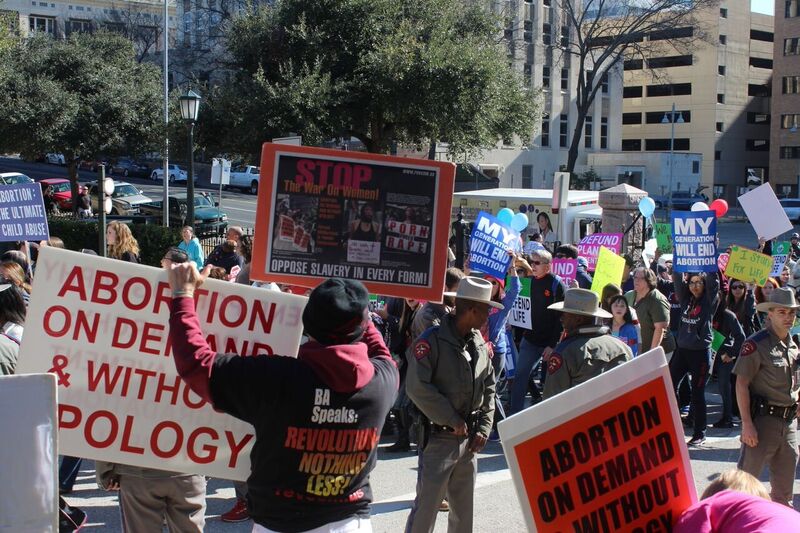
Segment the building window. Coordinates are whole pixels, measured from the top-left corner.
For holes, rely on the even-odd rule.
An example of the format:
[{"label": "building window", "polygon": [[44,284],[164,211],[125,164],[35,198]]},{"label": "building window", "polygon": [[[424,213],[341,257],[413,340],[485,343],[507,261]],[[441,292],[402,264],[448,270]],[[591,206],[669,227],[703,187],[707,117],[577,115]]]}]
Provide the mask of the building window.
[{"label": "building window", "polygon": [[567,91],[569,86],[569,69],[565,68],[561,68],[561,90],[563,91]]},{"label": "building window", "polygon": [[643,123],[642,122],[642,112],[630,112],[628,113],[623,113],[622,120],[623,125],[639,124]]},{"label": "building window", "polygon": [[643,69],[643,59],[633,59],[629,60],[624,60],[624,70],[627,71],[635,70],[639,70]]},{"label": "building window", "polygon": [[793,55],[798,55],[800,52],[800,38],[794,37],[796,38],[790,38],[784,39],[784,56]]},{"label": "building window", "polygon": [[609,90],[609,78],[608,71],[606,71],[601,77],[601,93],[604,94],[608,94]]},{"label": "building window", "polygon": [[533,166],[531,165],[522,165],[522,188],[532,188],[532,182]]},{"label": "building window", "polygon": [[773,60],[771,59],[764,58],[750,57],[749,62],[750,66],[757,68],[769,69],[773,69]]},{"label": "building window", "polygon": [[698,161],[692,161],[692,173],[695,174],[699,174],[700,172],[700,162]]},{"label": "building window", "polygon": [[713,187],[713,193],[715,198],[724,198],[725,196],[726,185],[722,184],[723,185],[719,185],[715,184]]},{"label": "building window", "polygon": [[647,59],[648,67],[656,69],[657,68],[668,68],[684,66],[691,66],[693,63],[693,55],[680,55],[678,56],[671,56]]},{"label": "building window", "polygon": [[543,66],[542,69],[542,87],[546,89],[550,88],[550,70],[551,70],[550,66]]},{"label": "building window", "polygon": [[771,88],[768,84],[766,85],[752,84],[748,84],[748,95],[755,97],[769,97],[771,94]]},{"label": "building window", "polygon": [[785,0],[785,18],[792,18],[797,17],[799,13],[798,6],[800,3],[798,0]]},{"label": "building window", "polygon": [[627,86],[623,88],[623,98],[636,98],[642,96],[642,86]]},{"label": "building window", "polygon": [[725,102],[725,97],[724,93],[718,93],[717,96],[717,103],[720,104],[724,104]]},{"label": "building window", "polygon": [[584,144],[585,148],[593,148],[593,140],[592,136],[593,132],[593,118],[590,114],[585,117],[584,140]]},{"label": "building window", "polygon": [[750,31],[750,39],[755,40],[773,43],[774,41],[774,33],[760,30],[752,29]]},{"label": "building window", "polygon": [[550,147],[549,136],[550,125],[549,118],[545,117],[542,121],[541,132],[541,147]]},{"label": "building window", "polygon": [[670,40],[693,37],[693,27],[681,27],[681,28],[658,30],[649,33],[647,38],[651,41],[666,40]]},{"label": "building window", "polygon": [[[645,116],[645,122],[648,124],[662,124],[664,119],[665,115],[669,124],[670,118],[671,110],[664,110],[666,111],[647,112]],[[683,119],[684,123],[691,123],[691,111],[687,110],[677,110],[674,119],[676,122],[680,116]]]},{"label": "building window", "polygon": [[727,18],[728,16],[728,12],[727,8],[720,8],[720,17],[723,18]]},{"label": "building window", "polygon": [[800,90],[800,76],[784,76],[782,82],[782,90],[783,94],[797,94]]},{"label": "building window", "polygon": [[569,38],[570,34],[569,30],[569,26],[562,26],[561,29],[561,38],[560,43],[562,48],[567,48],[569,45]]},{"label": "building window", "polygon": [[560,117],[559,139],[559,143],[560,147],[567,147],[568,135],[568,114],[561,114]]},{"label": "building window", "polygon": [[721,151],[718,150],[714,152],[714,159],[717,160],[721,160]]},{"label": "building window", "polygon": [[91,32],[91,21],[87,20],[70,19],[68,24],[69,31],[70,33],[74,32],[81,33],[87,33]]},{"label": "building window", "polygon": [[716,132],[723,132],[724,125],[723,122],[716,122]]},{"label": "building window", "polygon": [[551,45],[551,25],[548,23],[544,23],[542,29],[542,41],[544,45]]},{"label": "building window", "polygon": [[524,82],[525,86],[530,87],[531,85],[532,67],[533,66],[529,64],[525,64],[523,68],[523,74]]},{"label": "building window", "polygon": [[41,32],[55,35],[55,18],[51,17],[46,17],[31,15],[29,18],[29,27],[31,32]]},{"label": "building window", "polygon": [[608,149],[608,117],[601,117],[600,145],[600,149]]},{"label": "building window", "polygon": [[800,146],[782,146],[780,149],[780,159],[800,159]]},{"label": "building window", "polygon": [[788,129],[799,128],[798,123],[800,123],[800,114],[782,114],[781,117],[781,129]]},{"label": "building window", "polygon": [[544,7],[551,7],[551,0],[542,0],[542,3]]},{"label": "building window", "polygon": [[641,151],[642,143],[641,139],[623,139],[621,145],[622,151]]},{"label": "building window", "polygon": [[719,37],[719,44],[724,45],[728,44],[727,43],[727,36],[724,34],[720,34]]},{"label": "building window", "polygon": [[718,68],[718,74],[724,76],[726,72],[726,67],[722,65],[719,65]]},{"label": "building window", "polygon": [[770,124],[770,115],[766,113],[748,112],[747,115],[747,124],[756,124],[765,125]]},{"label": "building window", "polygon": [[684,95],[692,95],[692,83],[677,83],[675,84],[667,84],[647,85],[647,96],[650,97],[675,96]]},{"label": "building window", "polygon": [[769,139],[746,139],[746,151],[769,151]]},{"label": "building window", "polygon": [[[645,151],[670,151],[671,138],[660,138],[658,139],[645,139]],[[690,150],[690,138],[674,138],[674,150],[681,151],[686,151]]]}]

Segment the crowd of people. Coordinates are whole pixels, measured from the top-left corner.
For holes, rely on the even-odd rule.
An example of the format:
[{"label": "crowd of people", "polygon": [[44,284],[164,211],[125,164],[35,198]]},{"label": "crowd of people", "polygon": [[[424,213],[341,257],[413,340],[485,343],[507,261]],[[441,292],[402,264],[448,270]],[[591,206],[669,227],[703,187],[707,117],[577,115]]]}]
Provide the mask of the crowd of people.
[{"label": "crowd of people", "polygon": [[[740,425],[742,446],[737,472],[724,488],[748,473],[756,477],[769,464],[772,501],[791,506],[798,450],[795,432],[800,354],[792,333],[798,308],[794,287],[800,288],[800,235],[792,234],[792,255],[783,275],[758,287],[715,273],[675,273],[670,255],[657,253],[651,264],[639,264],[629,255],[619,284],[608,284],[599,296],[590,290],[593,278],[575,245],[545,242],[522,253],[510,251],[507,277],[497,277],[449,265],[441,302],[424,302],[396,297],[385,299],[385,305],[371,310],[367,291],[360,282],[332,278],[311,290],[250,281],[251,238],[239,227],[230,227],[224,241],[206,256],[191,227],[182,228],[182,240],[165,251],[161,264],[168,272],[173,295],[169,332],[176,368],[190,388],[217,409],[253,424],[256,436],[248,483],[235,482],[236,500],[222,521],[255,520],[254,531],[369,531],[370,475],[378,457],[378,436],[394,435],[397,441],[380,453],[404,453],[416,448],[419,458],[417,493],[405,530],[432,532],[438,512],[449,511],[448,531],[471,531],[477,455],[489,441],[498,441],[497,422],[660,346],[664,349],[685,425],[692,430],[688,446],[703,446],[708,429],[706,387],[714,375],[722,402],[721,416],[712,427],[727,429]],[[214,352],[206,342],[194,310],[194,290],[208,277],[275,290],[303,291],[310,297],[302,318],[306,339],[296,358],[240,358]],[[159,531],[164,520],[171,531],[202,531],[205,523],[205,476],[96,462],[99,486],[118,491],[124,531]],[[353,429],[376,433],[359,450],[365,458],[349,479],[346,497],[303,498],[305,478],[297,476],[298,450],[287,448],[287,428],[305,427],[319,390],[329,390],[328,406],[355,412]],[[14,373],[39,248],[65,246],[54,236],[48,242],[22,244],[0,256],[0,376]],[[107,257],[139,264],[141,249],[126,224],[114,221],[107,226]],[[687,529],[708,520],[720,506],[734,507],[741,498],[727,490],[706,500],[681,519],[679,531],[726,531],[719,528]],[[524,277],[530,282],[531,328],[509,325],[509,313],[520,293]],[[59,474],[60,494],[72,492],[81,459],[63,457]],[[552,272],[553,258],[577,259],[579,272],[569,283]],[[743,511],[770,508],[763,503],[743,502]],[[783,512],[774,514],[797,525],[800,520]],[[732,521],[741,525],[742,515],[731,511]],[[340,432],[335,423],[319,427]],[[546,230],[550,221],[542,219],[538,225]]]}]

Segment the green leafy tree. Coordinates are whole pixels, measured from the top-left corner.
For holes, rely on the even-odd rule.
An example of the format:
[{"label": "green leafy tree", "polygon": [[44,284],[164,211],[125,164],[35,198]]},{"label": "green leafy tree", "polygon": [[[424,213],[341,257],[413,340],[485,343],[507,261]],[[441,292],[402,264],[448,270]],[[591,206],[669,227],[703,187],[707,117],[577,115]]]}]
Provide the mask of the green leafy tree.
[{"label": "green leafy tree", "polygon": [[255,8],[232,21],[227,43],[232,63],[239,69],[235,81],[210,97],[201,128],[221,134],[218,151],[258,154],[262,141],[291,131],[303,135],[305,142],[314,143],[337,137],[357,137],[369,151],[387,153],[394,142],[426,146],[433,142],[449,142],[451,153],[464,153],[495,145],[498,138],[529,137],[537,121],[537,92],[526,90],[520,76],[509,67],[506,48],[501,44],[502,21],[477,3],[449,0],[281,0],[270,6]]},{"label": "green leafy tree", "polygon": [[6,66],[0,77],[0,150],[31,155],[49,152],[62,153],[65,157],[73,195],[77,195],[77,158],[91,158],[102,154],[111,155],[125,152],[133,154],[157,148],[164,133],[162,120],[160,72],[155,66],[137,63],[133,44],[124,37],[104,32],[93,34],[73,33],[68,39],[58,40],[39,35],[17,41],[0,55],[0,63]]}]

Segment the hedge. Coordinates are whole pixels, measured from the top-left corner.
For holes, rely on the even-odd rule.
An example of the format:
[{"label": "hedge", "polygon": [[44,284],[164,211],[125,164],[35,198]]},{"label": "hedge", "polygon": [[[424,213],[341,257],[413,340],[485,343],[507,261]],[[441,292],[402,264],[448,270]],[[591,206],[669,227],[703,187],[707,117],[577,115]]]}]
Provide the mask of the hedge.
[{"label": "hedge", "polygon": [[[140,259],[143,264],[159,267],[165,252],[170,246],[175,246],[181,241],[180,228],[172,227],[166,228],[162,226],[153,224],[131,224],[130,229],[140,248]],[[63,240],[66,248],[77,251],[86,248],[98,251],[99,225],[96,220],[87,220],[64,218],[50,218],[48,222],[50,235],[59,237]]]}]

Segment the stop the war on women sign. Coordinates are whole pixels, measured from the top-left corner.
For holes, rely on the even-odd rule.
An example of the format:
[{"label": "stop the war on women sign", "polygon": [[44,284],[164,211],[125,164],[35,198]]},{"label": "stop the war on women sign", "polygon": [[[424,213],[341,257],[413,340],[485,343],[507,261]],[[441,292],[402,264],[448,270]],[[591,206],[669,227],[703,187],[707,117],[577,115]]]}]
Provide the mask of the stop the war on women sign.
[{"label": "stop the war on women sign", "polygon": [[498,425],[504,451],[528,528],[532,532],[579,531],[669,531],[682,512],[697,500],[688,452],[664,352],[660,347],[502,421]]},{"label": "stop the war on women sign", "polygon": [[673,247],[674,252],[673,263],[674,272],[716,272],[718,268],[716,250],[716,215],[714,211],[699,211],[695,212],[672,212]]},{"label": "stop the war on women sign", "polygon": [[[41,249],[16,373],[55,373],[58,387],[59,453],[68,455],[144,467],[207,475],[224,479],[245,480],[249,474],[254,431],[251,425],[216,411],[187,387],[176,371],[168,338],[171,294],[165,270],[53,248]],[[305,297],[209,279],[194,293],[199,324],[212,350],[245,356],[265,354],[296,356],[299,346]]]}]

